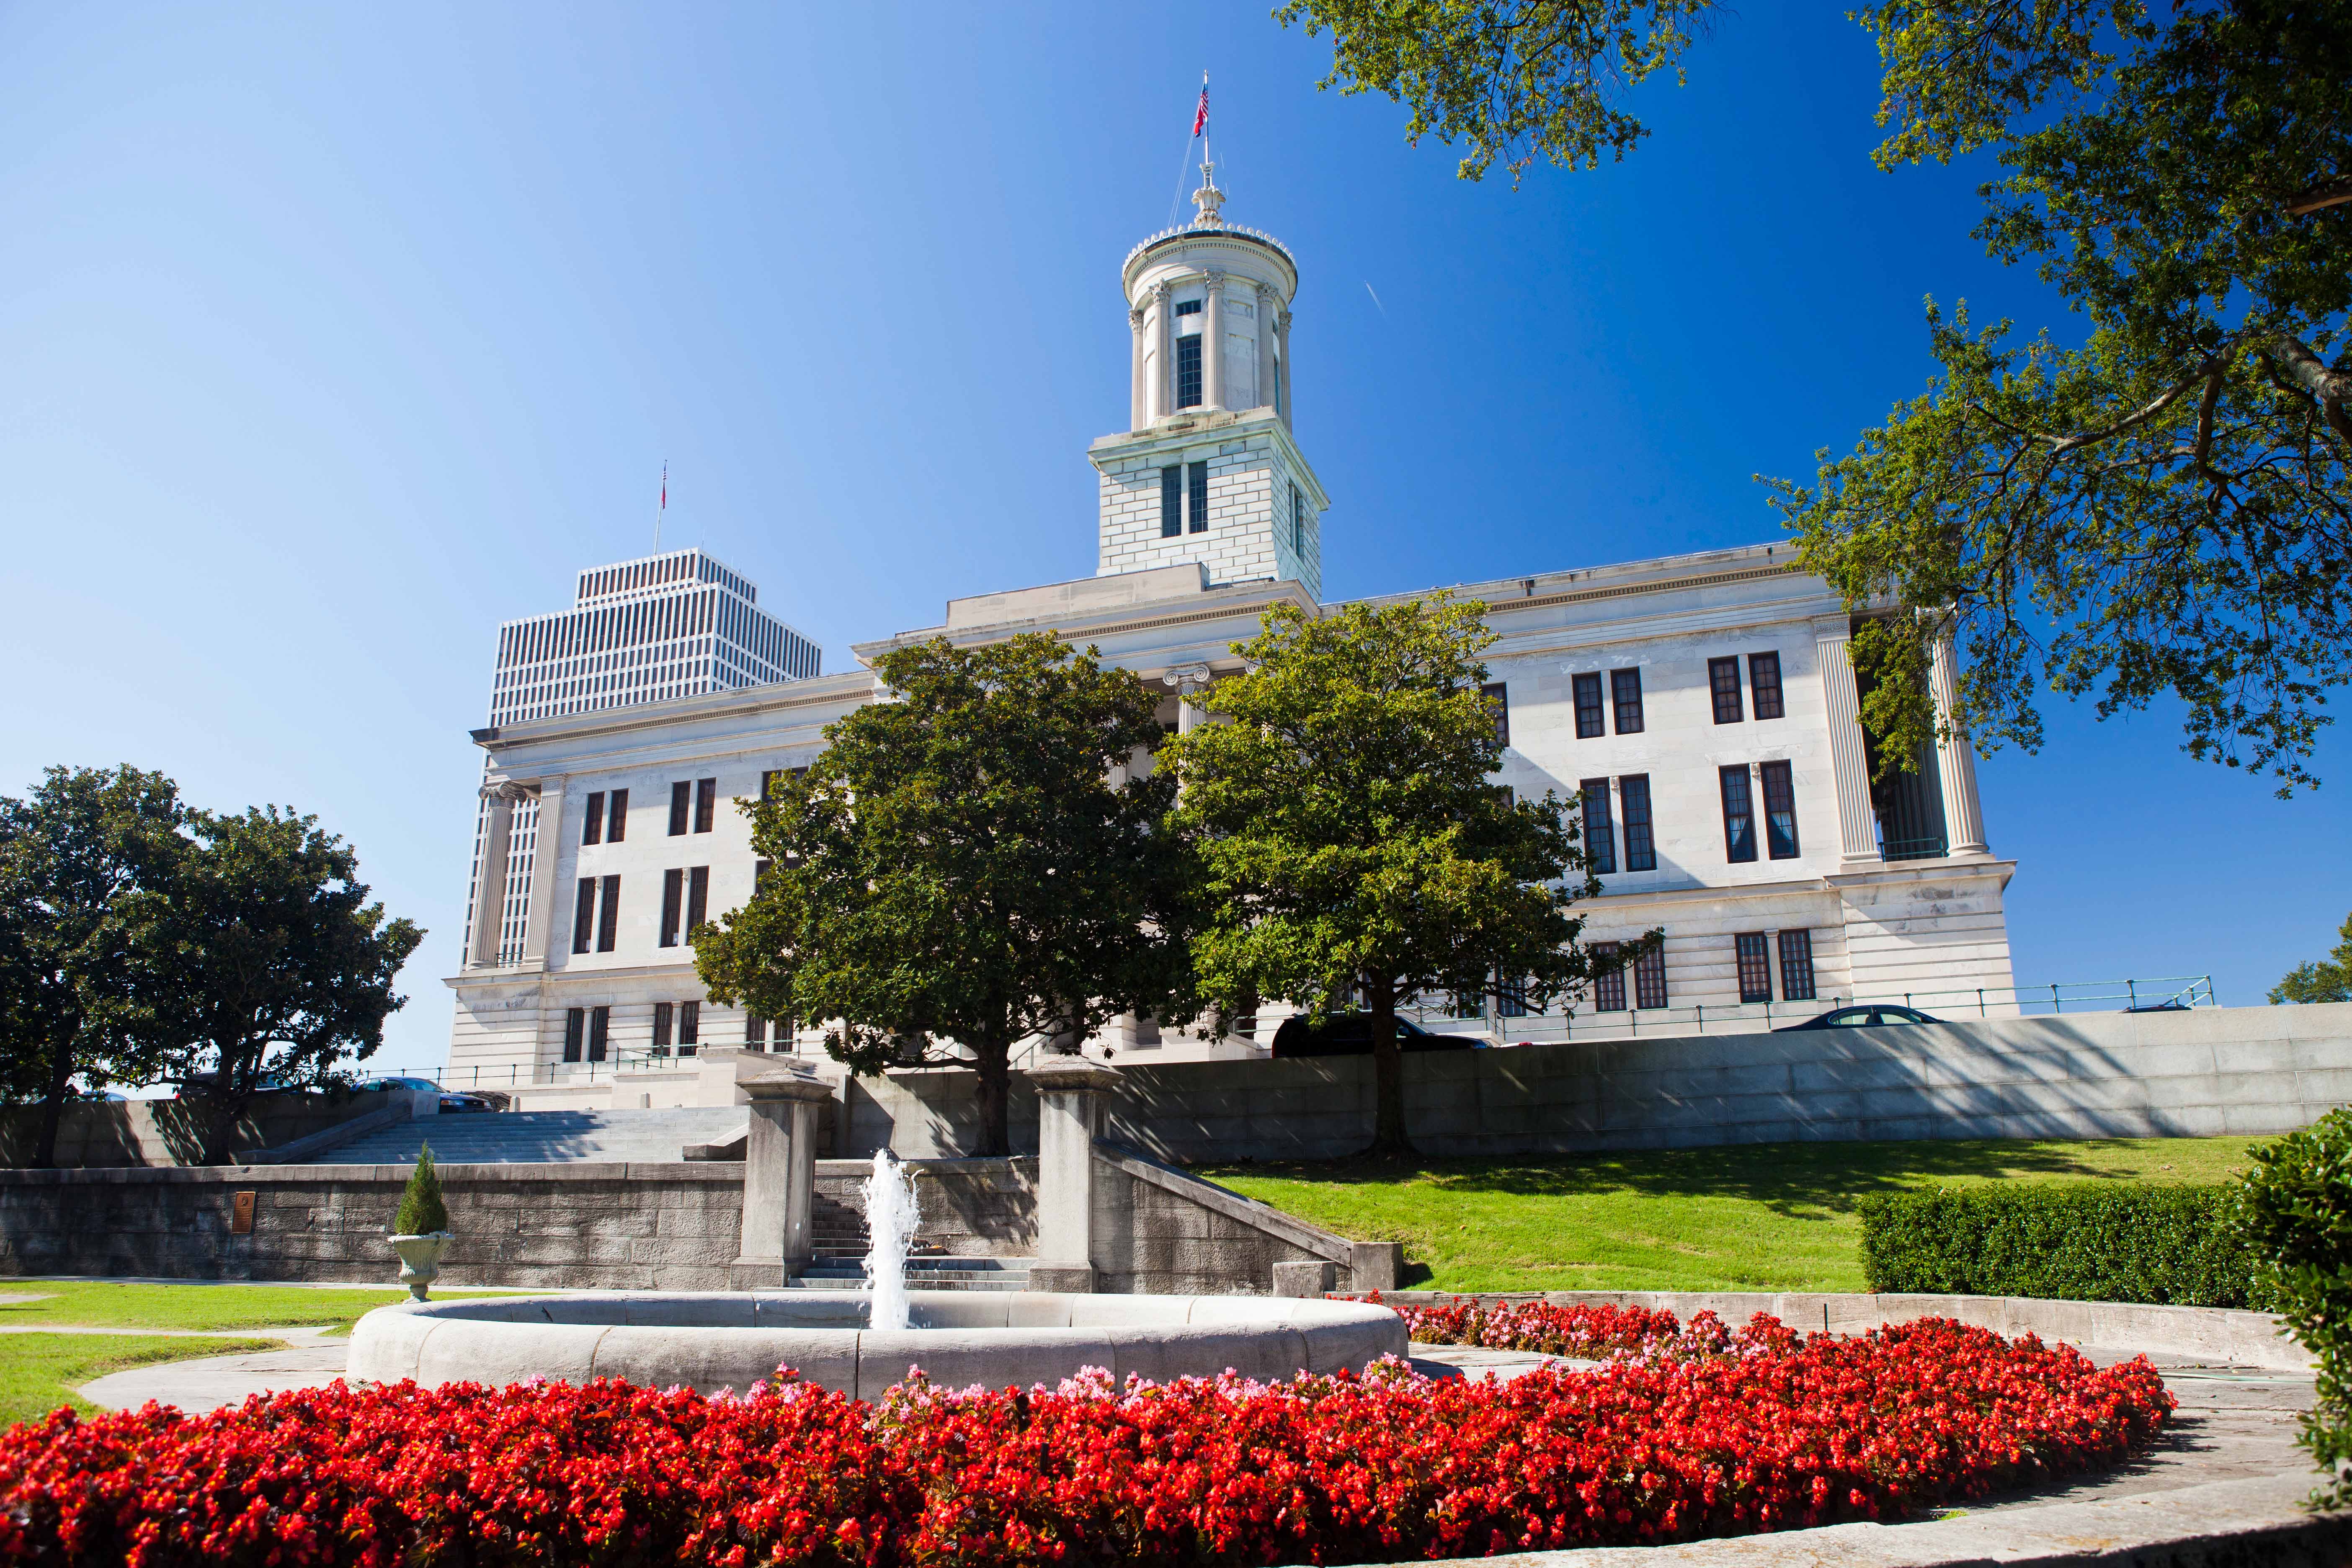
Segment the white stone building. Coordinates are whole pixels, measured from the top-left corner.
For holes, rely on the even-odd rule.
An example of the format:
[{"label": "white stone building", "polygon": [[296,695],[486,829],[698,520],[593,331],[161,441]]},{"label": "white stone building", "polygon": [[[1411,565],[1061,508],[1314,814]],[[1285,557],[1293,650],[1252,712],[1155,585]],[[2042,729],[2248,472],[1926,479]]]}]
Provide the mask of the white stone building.
[{"label": "white stone building", "polygon": [[[1662,953],[1549,1018],[1515,1008],[1508,987],[1470,1007],[1429,998],[1423,1021],[1504,1040],[1771,1026],[1850,999],[1903,1001],[1955,1016],[2015,1013],[2001,894],[2015,866],[1989,851],[1969,752],[1954,744],[1894,785],[1873,789],[1843,603],[1778,542],[1458,586],[1489,605],[1491,690],[1508,740],[1501,778],[1526,794],[1551,790],[1580,803],[1591,845],[1607,847],[1587,939],[1610,942],[1664,928]],[[814,648],[757,665],[709,661],[697,687],[659,676],[552,708],[507,695],[554,686],[544,674],[509,683],[503,637],[498,718],[474,736],[487,752],[484,823],[475,893],[448,1081],[515,1090],[525,1106],[729,1103],[748,1053],[787,1049],[820,1058],[819,1030],[783,1031],[704,1000],[681,931],[748,899],[757,868],[737,798],[758,796],[765,773],[810,763],[826,724],[877,697],[868,671],[819,676]],[[1240,668],[1232,650],[1281,601],[1320,612],[1321,521],[1331,502],[1294,438],[1288,348],[1296,262],[1272,237],[1224,223],[1205,181],[1197,221],[1138,246],[1121,272],[1132,332],[1130,426],[1089,447],[1101,482],[1096,577],[951,601],[940,626],[856,646],[859,658],[931,636],[974,643],[1047,628],[1166,687],[1165,721],[1190,722],[1178,693]],[[1213,1045],[1124,1020],[1102,1042],[1117,1053],[1248,1055],[1271,1035]],[[753,591],[730,573],[728,595],[751,607]]]}]

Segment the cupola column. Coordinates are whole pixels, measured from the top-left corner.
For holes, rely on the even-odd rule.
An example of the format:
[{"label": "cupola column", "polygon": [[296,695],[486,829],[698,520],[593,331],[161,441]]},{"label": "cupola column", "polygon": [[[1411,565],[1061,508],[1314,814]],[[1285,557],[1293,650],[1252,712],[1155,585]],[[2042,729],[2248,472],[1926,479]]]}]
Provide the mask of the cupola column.
[{"label": "cupola column", "polygon": [[1206,286],[1202,331],[1203,405],[1210,409],[1226,408],[1225,385],[1223,310],[1224,271],[1213,268],[1205,271]]},{"label": "cupola column", "polygon": [[1272,369],[1272,331],[1277,309],[1276,293],[1268,285],[1259,281],[1254,288],[1254,308],[1257,329],[1254,336],[1255,351],[1255,384],[1258,406],[1271,406],[1274,402]]},{"label": "cupola column", "polygon": [[1129,311],[1132,341],[1131,356],[1131,402],[1130,430],[1144,428],[1150,417],[1147,380],[1146,325],[1148,313],[1139,307]]},{"label": "cupola column", "polygon": [[1152,285],[1150,311],[1156,320],[1150,330],[1156,347],[1157,367],[1150,377],[1149,399],[1150,418],[1155,421],[1168,413],[1172,405],[1171,381],[1174,353],[1169,283],[1162,281]]}]

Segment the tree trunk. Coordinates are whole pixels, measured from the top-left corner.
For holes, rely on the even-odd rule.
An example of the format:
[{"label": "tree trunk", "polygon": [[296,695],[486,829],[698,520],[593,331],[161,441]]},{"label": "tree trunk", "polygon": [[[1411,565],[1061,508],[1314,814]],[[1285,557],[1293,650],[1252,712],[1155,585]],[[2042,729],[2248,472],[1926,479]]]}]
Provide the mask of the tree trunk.
[{"label": "tree trunk", "polygon": [[1000,1157],[1009,1154],[1009,1040],[994,1032],[980,1042],[974,1063],[977,1076],[976,1108],[980,1119],[978,1157]]},{"label": "tree trunk", "polygon": [[1371,1016],[1372,1055],[1376,1093],[1375,1135],[1368,1152],[1381,1156],[1404,1155],[1414,1152],[1406,1132],[1401,1054],[1395,1022],[1395,987],[1391,976],[1367,976],[1366,991]]},{"label": "tree trunk", "polygon": [[61,1018],[52,1037],[50,1079],[42,1101],[38,1137],[32,1164],[37,1168],[54,1168],[63,1109],[74,1066],[73,1044],[79,1034],[78,1022]]}]

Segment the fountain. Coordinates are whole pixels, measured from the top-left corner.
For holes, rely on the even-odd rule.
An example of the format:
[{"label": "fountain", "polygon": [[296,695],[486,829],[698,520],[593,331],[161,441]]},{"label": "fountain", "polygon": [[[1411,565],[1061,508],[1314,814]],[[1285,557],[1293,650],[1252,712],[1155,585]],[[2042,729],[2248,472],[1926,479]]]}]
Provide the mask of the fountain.
[{"label": "fountain", "polygon": [[864,1186],[869,1247],[864,1267],[871,1299],[866,1326],[876,1331],[900,1331],[912,1327],[906,1279],[906,1260],[919,1219],[912,1177],[887,1149],[879,1149],[873,1157],[873,1169]]}]

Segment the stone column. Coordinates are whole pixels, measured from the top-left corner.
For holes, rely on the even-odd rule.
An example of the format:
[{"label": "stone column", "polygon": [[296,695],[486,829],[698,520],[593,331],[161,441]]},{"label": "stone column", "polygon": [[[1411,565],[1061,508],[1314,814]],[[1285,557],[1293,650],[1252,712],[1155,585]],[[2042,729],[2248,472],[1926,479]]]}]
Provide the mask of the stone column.
[{"label": "stone column", "polygon": [[562,841],[566,779],[559,774],[540,779],[533,868],[528,899],[525,933],[521,963],[526,969],[544,969],[555,917],[554,903],[556,874]]},{"label": "stone column", "polygon": [[1938,774],[1949,837],[1948,856],[1982,856],[1988,853],[1971,749],[1956,719],[1958,685],[1955,647],[1948,626],[1938,630],[1932,647],[1931,685],[1938,725],[1937,746]]},{"label": "stone column", "polygon": [[1286,427],[1295,431],[1295,369],[1292,361],[1288,331],[1291,321],[1291,311],[1285,310],[1280,312],[1276,332],[1279,359],[1279,373],[1281,386],[1281,416]]},{"label": "stone column", "polygon": [[1043,1062],[1025,1074],[1040,1099],[1040,1137],[1037,1200],[1037,1258],[1029,1275],[1032,1290],[1091,1294],[1096,1288],[1092,1204],[1097,1171],[1093,1144],[1100,1130],[1105,1099],[1120,1079],[1116,1070],[1076,1058]]},{"label": "stone column", "polygon": [[496,965],[500,947],[513,808],[525,793],[508,780],[483,784],[480,795],[488,804],[471,918],[472,943],[467,967],[488,967]]},{"label": "stone column", "polygon": [[1129,316],[1132,341],[1131,358],[1131,408],[1130,429],[1142,429],[1150,418],[1146,374],[1146,311],[1139,306],[1130,310]]},{"label": "stone column", "polygon": [[1255,284],[1255,393],[1257,406],[1271,406],[1274,403],[1272,374],[1272,331],[1276,307],[1275,290],[1265,283]]},{"label": "stone column", "polygon": [[1154,319],[1150,329],[1157,350],[1157,367],[1149,377],[1149,415],[1153,421],[1169,414],[1173,409],[1173,331],[1169,284],[1161,282],[1152,285],[1150,312]]},{"label": "stone column", "polygon": [[1859,721],[1858,687],[1850,655],[1850,634],[1842,630],[1817,639],[1816,658],[1822,685],[1837,801],[1843,866],[1852,868],[1880,863],[1864,739]]},{"label": "stone column", "polygon": [[1211,683],[1212,670],[1206,663],[1173,668],[1161,676],[1162,684],[1173,689],[1179,693],[1179,735],[1190,733],[1205,717],[1186,699],[1202,691]]},{"label": "stone column", "polygon": [[1203,389],[1203,406],[1210,409],[1225,408],[1225,338],[1223,323],[1223,294],[1225,276],[1222,270],[1211,269],[1206,274],[1207,283],[1202,331]]},{"label": "stone column", "polygon": [[832,1086],[812,1074],[779,1069],[743,1079],[740,1086],[751,1099],[751,1116],[747,1142],[740,1256],[729,1272],[730,1289],[782,1286],[806,1266],[813,1255],[812,1223],[817,1116],[822,1104],[834,1098]]}]

